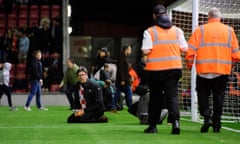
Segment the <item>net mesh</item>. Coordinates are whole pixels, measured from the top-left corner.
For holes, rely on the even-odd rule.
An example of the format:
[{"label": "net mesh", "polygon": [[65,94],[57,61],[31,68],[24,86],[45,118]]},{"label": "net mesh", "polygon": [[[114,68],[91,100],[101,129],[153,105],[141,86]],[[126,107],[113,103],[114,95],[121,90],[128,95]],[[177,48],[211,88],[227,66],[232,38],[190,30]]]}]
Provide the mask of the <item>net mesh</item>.
[{"label": "net mesh", "polygon": [[[207,13],[211,7],[215,7],[219,8],[222,14],[222,22],[229,25],[233,27],[238,38],[239,41],[240,37],[240,0],[199,0],[199,16],[198,21],[199,25],[207,23]],[[225,98],[223,110],[223,118],[232,121],[240,121],[240,64],[239,62],[232,71],[232,73],[229,78],[228,86],[225,93]],[[177,2],[171,6],[169,8],[171,15],[172,20],[175,25],[181,28],[184,32],[186,40],[188,40],[192,32],[192,0],[182,0]],[[186,65],[185,58],[183,58],[183,66],[184,68],[179,90],[179,101],[181,110],[187,112],[191,112],[191,94],[190,90],[191,86],[191,71],[186,69]],[[210,101],[211,107],[212,109],[212,101]]]}]

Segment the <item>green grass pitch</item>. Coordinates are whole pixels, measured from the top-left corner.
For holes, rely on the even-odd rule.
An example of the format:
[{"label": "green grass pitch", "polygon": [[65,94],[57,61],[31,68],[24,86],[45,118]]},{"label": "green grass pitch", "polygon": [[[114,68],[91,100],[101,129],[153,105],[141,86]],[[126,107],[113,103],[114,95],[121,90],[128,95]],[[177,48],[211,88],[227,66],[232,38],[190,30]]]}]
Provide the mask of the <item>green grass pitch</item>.
[{"label": "green grass pitch", "polygon": [[239,130],[236,132],[230,131],[222,128],[220,133],[213,133],[211,128],[208,133],[203,134],[199,132],[201,124],[188,121],[183,117],[181,117],[181,135],[170,135],[171,127],[164,120],[163,124],[159,125],[157,134],[146,134],[142,132],[148,125],[140,125],[138,119],[127,112],[126,109],[115,114],[110,112],[105,113],[109,119],[109,123],[73,124],[67,124],[66,121],[67,117],[72,113],[66,106],[50,106],[48,111],[39,111],[32,105],[33,110],[29,112],[24,110],[23,107],[18,107],[19,111],[9,111],[8,107],[4,106],[0,106],[0,144],[238,144],[240,140],[240,123],[226,124],[222,125]]}]

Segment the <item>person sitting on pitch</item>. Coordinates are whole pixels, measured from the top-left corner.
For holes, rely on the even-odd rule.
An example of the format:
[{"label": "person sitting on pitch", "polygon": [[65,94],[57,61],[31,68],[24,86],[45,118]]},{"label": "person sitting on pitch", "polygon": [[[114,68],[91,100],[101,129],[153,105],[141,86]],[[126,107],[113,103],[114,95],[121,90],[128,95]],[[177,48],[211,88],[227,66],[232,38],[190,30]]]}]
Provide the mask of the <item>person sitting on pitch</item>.
[{"label": "person sitting on pitch", "polygon": [[89,79],[88,78],[88,72],[86,68],[84,67],[80,67],[80,68],[77,72],[77,74],[79,81],[76,86],[75,92],[75,109],[73,110],[73,114],[70,115],[67,120],[68,123],[80,123],[99,122],[108,122],[108,118],[104,115],[104,108],[103,101],[102,90],[99,85],[93,82]]}]

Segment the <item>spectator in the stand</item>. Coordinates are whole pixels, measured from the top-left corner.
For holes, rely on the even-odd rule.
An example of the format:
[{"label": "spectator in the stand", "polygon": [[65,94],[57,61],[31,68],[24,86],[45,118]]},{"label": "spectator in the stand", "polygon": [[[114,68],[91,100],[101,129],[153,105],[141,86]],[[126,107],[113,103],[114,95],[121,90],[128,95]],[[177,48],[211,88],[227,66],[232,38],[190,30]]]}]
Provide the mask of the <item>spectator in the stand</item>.
[{"label": "spectator in the stand", "polygon": [[30,41],[25,31],[20,31],[20,36],[18,46],[18,60],[20,63],[24,63],[25,65],[27,58],[28,51],[29,49]]},{"label": "spectator in the stand", "polygon": [[22,26],[18,28],[19,32],[25,32],[27,37],[29,37],[29,32],[30,34],[29,27],[28,28],[27,24],[23,24]]},{"label": "spectator in the stand", "polygon": [[28,51],[27,58],[26,67],[27,69],[26,70],[27,75],[30,67],[31,67],[31,63],[32,55],[33,51],[38,49],[39,47],[38,33],[39,29],[37,23],[33,22],[29,28],[29,31],[28,36],[30,40],[29,50]]},{"label": "spectator in the stand", "polygon": [[11,57],[9,54],[9,58],[10,56],[12,60],[13,58],[14,63],[13,61],[14,64],[18,63],[17,53],[18,45],[18,37],[19,39],[18,34],[18,30],[17,29],[13,29],[12,32],[12,46],[11,50],[12,54]]},{"label": "spectator in the stand", "polygon": [[51,55],[51,63],[50,63],[51,65],[48,72],[50,85],[55,84],[59,84],[61,81],[63,77],[62,67],[60,61],[60,55],[56,53],[55,53]]},{"label": "spectator in the stand", "polygon": [[4,33],[3,44],[4,46],[7,50],[11,50],[12,48],[12,40],[13,36],[11,35],[13,35],[11,30],[9,28],[5,34]]},{"label": "spectator in the stand", "polygon": [[50,81],[49,74],[49,70],[46,66],[44,69],[43,67],[43,80],[42,91],[45,92],[49,92],[50,88]]},{"label": "spectator in the stand", "polygon": [[52,21],[50,29],[51,29],[52,47],[51,45],[52,49],[51,47],[51,53],[55,52],[60,53],[62,53],[62,28],[60,24],[60,18],[53,18]]},{"label": "spectator in the stand", "polygon": [[79,80],[78,79],[76,73],[79,68],[79,66],[75,63],[75,59],[71,58],[68,58],[66,62],[68,68],[67,69],[65,72],[64,76],[60,84],[59,85],[60,90],[64,85],[65,84],[66,84],[66,88],[65,93],[69,102],[71,111],[73,108],[74,110],[74,100],[73,96],[76,84],[77,84]]},{"label": "spectator in the stand", "polygon": [[29,28],[29,35],[27,36],[31,37],[35,37],[35,39],[37,35],[39,30],[38,25],[36,22],[32,22],[30,27]]},{"label": "spectator in the stand", "polygon": [[16,64],[17,62],[17,41],[16,32],[11,30],[12,29],[8,29],[6,33],[4,34],[3,43],[3,44],[7,51],[7,61],[13,64]]},{"label": "spectator in the stand", "polygon": [[50,20],[47,18],[43,18],[41,21],[41,23],[38,34],[39,49],[42,51],[43,55],[43,63],[44,67],[49,67],[49,53],[51,49],[51,32],[49,24],[50,24]]},{"label": "spectator in the stand", "polygon": [[4,37],[0,37],[0,61],[6,61],[7,59],[7,49],[4,45],[3,40],[4,42]]},{"label": "spectator in the stand", "polygon": [[28,36],[30,40],[30,42],[31,42],[29,47],[30,47],[29,49],[37,50],[35,49],[39,48],[38,43],[38,39],[37,35],[38,37],[39,28],[38,24],[36,22],[32,22],[28,28],[27,27]]}]

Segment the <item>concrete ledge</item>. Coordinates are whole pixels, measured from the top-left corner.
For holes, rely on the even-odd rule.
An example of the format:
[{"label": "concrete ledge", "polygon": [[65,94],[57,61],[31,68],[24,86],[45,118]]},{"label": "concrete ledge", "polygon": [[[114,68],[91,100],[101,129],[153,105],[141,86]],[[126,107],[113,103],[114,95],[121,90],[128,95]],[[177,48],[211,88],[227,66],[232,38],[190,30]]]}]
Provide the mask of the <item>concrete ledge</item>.
[{"label": "concrete ledge", "polygon": [[[69,104],[66,95],[64,93],[56,92],[51,92],[47,93],[42,93],[41,98],[41,102],[43,106],[69,106]],[[17,94],[19,93],[12,93],[12,102],[14,106],[24,106],[26,102],[27,98],[27,97],[29,93]],[[4,93],[0,101],[0,105],[7,106],[8,106],[7,97]],[[134,94],[133,97],[133,103],[135,103],[139,98],[140,97]],[[34,96],[32,100],[31,105],[32,106],[36,105],[35,96]],[[125,105],[125,100],[124,103]]]},{"label": "concrete ledge", "polygon": [[[47,106],[53,105],[56,106],[68,106],[69,104],[67,99],[64,93],[42,93],[41,97],[41,101],[42,105]],[[27,98],[27,97],[29,93],[18,94],[16,93],[12,93],[12,101],[13,105],[18,106],[24,106],[26,102]],[[7,97],[6,95],[3,95],[1,99],[1,105],[6,106],[8,106]],[[35,98],[37,97],[33,97],[31,104],[32,105],[36,105],[36,101]]]}]

